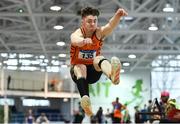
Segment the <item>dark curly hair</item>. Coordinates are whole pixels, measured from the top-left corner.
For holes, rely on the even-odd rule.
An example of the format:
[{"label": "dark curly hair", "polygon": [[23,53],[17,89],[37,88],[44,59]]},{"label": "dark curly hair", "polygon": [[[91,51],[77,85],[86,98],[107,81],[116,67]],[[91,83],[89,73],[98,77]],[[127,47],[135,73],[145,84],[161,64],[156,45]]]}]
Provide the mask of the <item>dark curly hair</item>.
[{"label": "dark curly hair", "polygon": [[83,8],[81,11],[81,16],[82,18],[89,15],[98,16],[99,16],[100,13],[99,10],[91,7],[85,7],[87,8]]}]

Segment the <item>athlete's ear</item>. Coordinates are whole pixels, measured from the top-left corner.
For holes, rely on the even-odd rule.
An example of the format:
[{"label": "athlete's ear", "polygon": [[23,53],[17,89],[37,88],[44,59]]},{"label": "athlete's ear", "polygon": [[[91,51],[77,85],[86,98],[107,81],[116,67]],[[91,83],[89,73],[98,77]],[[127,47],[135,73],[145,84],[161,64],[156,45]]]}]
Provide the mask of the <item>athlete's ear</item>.
[{"label": "athlete's ear", "polygon": [[81,26],[84,22],[84,21],[82,18],[81,22]]},{"label": "athlete's ear", "polygon": [[84,23],[85,21],[85,17],[83,17],[81,22]]},{"label": "athlete's ear", "polygon": [[83,17],[81,21],[81,24],[82,26],[85,25],[85,18]]}]

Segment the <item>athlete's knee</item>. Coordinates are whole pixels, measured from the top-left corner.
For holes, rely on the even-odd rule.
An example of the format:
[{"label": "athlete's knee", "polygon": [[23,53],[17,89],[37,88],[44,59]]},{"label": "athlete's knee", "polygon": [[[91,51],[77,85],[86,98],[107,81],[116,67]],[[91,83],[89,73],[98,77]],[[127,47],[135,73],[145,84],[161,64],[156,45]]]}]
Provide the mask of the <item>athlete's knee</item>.
[{"label": "athlete's knee", "polygon": [[95,57],[95,58],[93,62],[93,64],[96,70],[100,71],[101,69],[101,65],[104,60],[108,60],[106,59],[102,56],[99,56]]},{"label": "athlete's knee", "polygon": [[105,56],[96,56],[94,59],[93,63],[94,65],[98,65],[99,61],[105,58],[103,57]]},{"label": "athlete's knee", "polygon": [[85,65],[83,64],[77,64],[79,65],[75,65],[74,68],[74,74],[76,75],[77,79],[82,78],[86,78],[87,74],[87,69]]}]

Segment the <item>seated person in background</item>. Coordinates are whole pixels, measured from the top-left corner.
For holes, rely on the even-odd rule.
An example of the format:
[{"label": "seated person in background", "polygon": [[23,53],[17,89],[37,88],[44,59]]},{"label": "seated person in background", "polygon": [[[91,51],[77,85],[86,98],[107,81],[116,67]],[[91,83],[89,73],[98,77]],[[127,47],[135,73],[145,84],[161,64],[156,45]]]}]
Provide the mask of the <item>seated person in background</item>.
[{"label": "seated person in background", "polygon": [[35,118],[33,114],[32,109],[29,109],[27,114],[25,118],[25,124],[33,124],[35,122]]},{"label": "seated person in background", "polygon": [[46,113],[41,113],[41,115],[36,119],[36,123],[39,124],[49,124],[49,121],[45,114]]},{"label": "seated person in background", "polygon": [[52,91],[55,91],[57,83],[58,83],[58,81],[54,76],[50,81],[50,87]]},{"label": "seated person in background", "polygon": [[165,113],[169,121],[170,120],[172,122],[180,122],[180,108],[179,110],[176,106],[176,100],[174,99],[170,99],[167,103],[167,105],[165,109]]},{"label": "seated person in background", "polygon": [[179,111],[176,107],[176,100],[174,99],[170,99],[170,95],[168,91],[162,91],[161,94],[160,108],[160,112],[162,112],[162,115],[160,119],[160,123],[167,123],[180,122],[180,109]]},{"label": "seated person in background", "polygon": [[160,104],[162,108],[161,107],[163,113],[164,111],[165,113],[165,108],[166,108],[168,100],[169,100],[169,97],[170,95],[168,91],[162,91],[161,94],[160,101],[161,99]]}]

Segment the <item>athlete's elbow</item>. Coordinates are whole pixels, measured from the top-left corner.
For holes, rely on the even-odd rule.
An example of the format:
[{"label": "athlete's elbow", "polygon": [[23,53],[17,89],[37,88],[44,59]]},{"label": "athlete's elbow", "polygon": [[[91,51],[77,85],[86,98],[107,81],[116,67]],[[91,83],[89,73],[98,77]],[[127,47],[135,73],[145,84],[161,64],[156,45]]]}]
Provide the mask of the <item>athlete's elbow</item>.
[{"label": "athlete's elbow", "polygon": [[71,44],[74,46],[81,47],[85,45],[81,42],[77,41],[71,41]]}]

